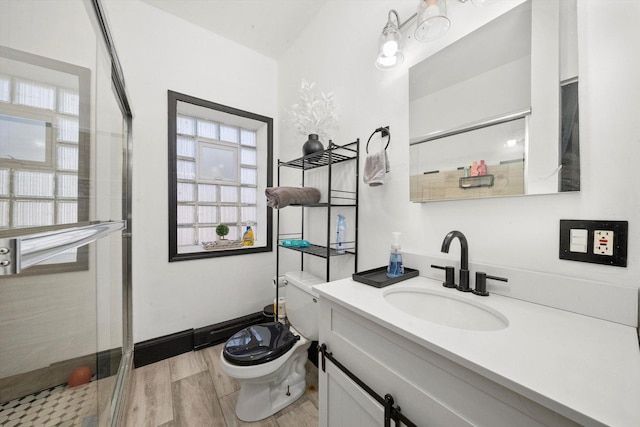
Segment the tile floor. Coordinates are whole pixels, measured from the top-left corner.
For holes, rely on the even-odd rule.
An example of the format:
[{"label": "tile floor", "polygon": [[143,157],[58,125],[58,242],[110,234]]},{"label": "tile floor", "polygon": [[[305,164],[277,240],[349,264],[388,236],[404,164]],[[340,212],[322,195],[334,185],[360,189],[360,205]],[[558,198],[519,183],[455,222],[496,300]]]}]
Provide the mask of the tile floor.
[{"label": "tile floor", "polygon": [[180,427],[193,426],[228,427],[245,426],[268,427],[316,427],[318,423],[318,370],[313,364],[307,361],[307,389],[304,395],[294,403],[265,420],[253,423],[244,423],[235,417],[235,403],[239,394],[240,384],[237,380],[227,377],[220,368],[220,352],[223,344],[197,351],[187,353],[149,365],[135,369],[132,378],[130,400],[125,416],[124,425],[128,427]]},{"label": "tile floor", "polygon": [[95,381],[73,388],[69,388],[63,385],[34,394],[7,402],[0,406],[0,427],[67,427],[78,426],[87,427],[97,425],[98,387],[99,381]]}]

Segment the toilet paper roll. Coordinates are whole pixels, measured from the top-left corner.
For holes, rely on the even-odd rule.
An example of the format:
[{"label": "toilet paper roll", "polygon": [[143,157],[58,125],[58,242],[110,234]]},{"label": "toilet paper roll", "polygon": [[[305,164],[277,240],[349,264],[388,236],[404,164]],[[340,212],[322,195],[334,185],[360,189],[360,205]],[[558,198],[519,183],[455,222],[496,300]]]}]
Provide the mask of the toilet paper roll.
[{"label": "toilet paper roll", "polygon": [[[284,287],[287,283],[285,279],[285,276],[278,276],[277,280],[278,286],[279,287]],[[276,279],[275,275],[272,279],[272,284],[275,288],[276,283]]]}]

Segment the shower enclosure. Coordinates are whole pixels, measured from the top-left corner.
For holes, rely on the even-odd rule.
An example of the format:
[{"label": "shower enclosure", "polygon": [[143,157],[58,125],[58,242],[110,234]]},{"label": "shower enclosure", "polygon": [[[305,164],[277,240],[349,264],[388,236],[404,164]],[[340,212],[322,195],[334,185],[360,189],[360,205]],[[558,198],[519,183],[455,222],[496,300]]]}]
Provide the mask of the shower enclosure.
[{"label": "shower enclosure", "polygon": [[0,426],[115,426],[121,422],[132,360],[131,323],[131,215],[130,190],[131,114],[120,67],[99,0],[0,0]]}]

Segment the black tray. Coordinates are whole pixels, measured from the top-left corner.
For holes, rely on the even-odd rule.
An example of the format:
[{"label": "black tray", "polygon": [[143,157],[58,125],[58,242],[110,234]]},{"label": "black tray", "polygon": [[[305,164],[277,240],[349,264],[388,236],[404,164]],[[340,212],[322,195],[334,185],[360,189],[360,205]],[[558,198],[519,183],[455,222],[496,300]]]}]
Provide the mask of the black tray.
[{"label": "black tray", "polygon": [[352,274],[353,280],[372,286],[379,288],[385,287],[408,279],[419,275],[419,271],[417,270],[405,267],[403,275],[395,278],[390,278],[386,276],[387,268],[386,266],[360,272]]}]

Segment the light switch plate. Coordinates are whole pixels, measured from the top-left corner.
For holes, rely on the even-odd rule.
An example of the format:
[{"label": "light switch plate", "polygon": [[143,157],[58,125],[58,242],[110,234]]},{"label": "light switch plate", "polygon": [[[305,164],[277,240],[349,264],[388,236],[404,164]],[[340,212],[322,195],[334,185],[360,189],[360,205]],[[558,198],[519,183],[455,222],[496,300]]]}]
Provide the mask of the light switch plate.
[{"label": "light switch plate", "polygon": [[627,267],[627,255],[628,221],[575,220],[560,220],[559,258],[569,260],[623,267]]}]

